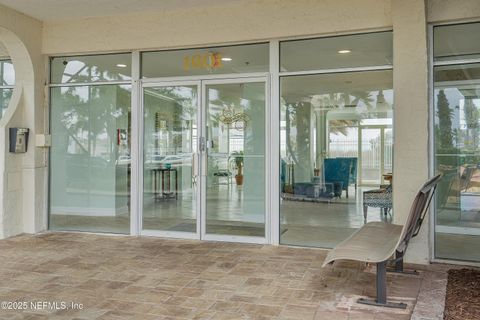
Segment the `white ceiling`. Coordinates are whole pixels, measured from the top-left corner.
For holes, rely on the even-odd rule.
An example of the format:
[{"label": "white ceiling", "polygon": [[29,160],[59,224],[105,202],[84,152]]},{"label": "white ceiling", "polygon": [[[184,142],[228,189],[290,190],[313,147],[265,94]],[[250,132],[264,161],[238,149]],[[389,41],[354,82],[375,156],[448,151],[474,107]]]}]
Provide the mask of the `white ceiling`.
[{"label": "white ceiling", "polygon": [[0,4],[10,7],[25,14],[43,21],[50,22],[91,17],[113,16],[160,11],[189,7],[198,7],[229,4],[241,0],[0,0]]}]

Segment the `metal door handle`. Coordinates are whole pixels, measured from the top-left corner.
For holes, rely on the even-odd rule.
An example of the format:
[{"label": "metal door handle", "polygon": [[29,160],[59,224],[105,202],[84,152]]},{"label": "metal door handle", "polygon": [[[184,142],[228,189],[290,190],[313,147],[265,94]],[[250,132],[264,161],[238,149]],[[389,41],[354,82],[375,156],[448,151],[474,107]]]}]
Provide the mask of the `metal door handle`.
[{"label": "metal door handle", "polygon": [[198,160],[198,153],[194,152],[196,153],[192,153],[192,175],[194,176],[198,176],[198,164],[197,166]]},{"label": "metal door handle", "polygon": [[202,158],[201,165],[201,173],[199,173],[203,176],[207,176],[208,174],[208,166],[207,168],[208,154],[206,153],[204,153]]},{"label": "metal door handle", "polygon": [[199,174],[198,171],[198,153],[194,152],[193,154],[192,152],[192,179],[194,186],[196,183],[196,181]]}]

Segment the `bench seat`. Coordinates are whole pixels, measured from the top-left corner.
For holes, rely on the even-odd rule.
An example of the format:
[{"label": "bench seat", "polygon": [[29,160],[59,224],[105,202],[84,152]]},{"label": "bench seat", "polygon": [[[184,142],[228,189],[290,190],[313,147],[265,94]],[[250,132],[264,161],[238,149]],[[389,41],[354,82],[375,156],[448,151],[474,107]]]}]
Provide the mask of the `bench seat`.
[{"label": "bench seat", "polygon": [[382,262],[389,259],[395,253],[401,234],[403,226],[381,222],[370,222],[357,231],[330,251],[325,260],[323,266],[336,260],[345,259],[373,263]]}]

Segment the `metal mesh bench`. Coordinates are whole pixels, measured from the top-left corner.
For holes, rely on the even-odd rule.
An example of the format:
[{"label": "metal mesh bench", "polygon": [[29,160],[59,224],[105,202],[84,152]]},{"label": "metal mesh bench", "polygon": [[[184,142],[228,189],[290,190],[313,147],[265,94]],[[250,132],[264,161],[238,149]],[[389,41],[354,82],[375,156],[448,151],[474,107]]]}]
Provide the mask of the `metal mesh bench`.
[{"label": "metal mesh bench", "polygon": [[437,175],[426,182],[419,191],[416,196],[411,207],[407,220],[403,226],[381,222],[372,222],[365,225],[330,251],[325,260],[322,267],[337,260],[352,260],[370,263],[376,263],[376,292],[377,296],[374,300],[359,298],[358,303],[387,307],[400,308],[405,309],[407,304],[401,303],[387,302],[386,293],[386,269],[387,262],[391,261],[395,263],[395,269],[398,273],[403,271],[403,258],[411,238],[417,235],[427,212],[436,187],[441,178],[441,175]]}]

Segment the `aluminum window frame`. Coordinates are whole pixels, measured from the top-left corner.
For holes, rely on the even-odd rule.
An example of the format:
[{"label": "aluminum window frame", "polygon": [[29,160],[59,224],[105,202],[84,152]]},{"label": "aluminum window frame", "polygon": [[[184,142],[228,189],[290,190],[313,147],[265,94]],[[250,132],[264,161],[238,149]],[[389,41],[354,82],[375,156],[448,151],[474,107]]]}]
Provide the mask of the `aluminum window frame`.
[{"label": "aluminum window frame", "polygon": [[[393,65],[383,65],[363,67],[355,67],[288,72],[280,72],[280,42],[359,35],[384,32],[393,32],[393,27],[381,27],[376,29],[345,30],[327,33],[281,37],[264,40],[239,41],[226,43],[217,43],[206,45],[190,45],[165,48],[115,50],[84,52],[76,52],[64,54],[53,54],[46,57],[46,83],[45,118],[47,132],[51,132],[51,106],[50,89],[56,87],[103,85],[131,85],[131,154],[132,164],[130,191],[130,232],[125,234],[135,236],[142,234],[142,217],[141,213],[143,204],[141,190],[143,186],[143,174],[141,170],[143,158],[143,120],[142,89],[143,84],[171,81],[198,80],[233,79],[260,77],[266,77],[266,129],[267,136],[265,153],[266,159],[270,165],[266,166],[265,233],[265,244],[281,245],[280,240],[281,217],[280,208],[280,103],[281,96],[280,87],[280,80],[282,76],[330,74],[365,71],[393,70]],[[183,50],[248,45],[254,44],[269,44],[269,70],[265,72],[190,76],[147,78],[141,79],[141,73],[142,53],[147,52]],[[125,54],[130,52],[132,60],[131,80],[69,83],[50,83],[51,65],[51,58],[102,55]],[[50,222],[50,157],[51,149],[46,153],[47,173],[47,187],[46,221]],[[117,235],[110,232],[104,232],[103,235]],[[67,231],[85,233],[86,231]]]},{"label": "aluminum window frame", "polygon": [[[435,93],[434,71],[435,67],[441,66],[458,65],[480,63],[480,57],[475,59],[463,59],[434,61],[434,45],[435,41],[434,36],[434,27],[476,23],[480,23],[480,20],[466,19],[464,20],[460,20],[441,23],[430,23],[428,26],[427,35],[428,46],[427,50],[428,58],[428,74],[429,88],[428,92],[429,102],[429,122],[428,126],[429,130],[429,148],[428,153],[429,174],[432,178],[435,174],[436,161],[435,156],[435,145],[436,141],[435,136],[435,107],[434,103],[435,99],[434,95]],[[436,244],[436,221],[437,217],[436,212],[436,201],[433,201],[429,209],[429,234],[428,238],[430,242],[429,248],[430,252],[429,253],[430,261],[436,263],[454,263],[460,265],[480,266],[480,262],[468,260],[461,260],[442,258],[437,258],[435,254]]]},{"label": "aluminum window frame", "polygon": [[[276,46],[278,54],[275,69],[271,68],[275,71],[278,94],[277,99],[272,98],[272,108],[276,113],[274,122],[276,131],[275,141],[272,141],[272,146],[274,142],[277,150],[271,153],[279,155],[275,162],[276,167],[275,169],[278,173],[275,181],[272,180],[273,185],[277,188],[276,193],[271,195],[272,200],[272,208],[278,209],[276,213],[278,221],[277,227],[272,235],[276,237],[274,240],[279,242],[271,242],[280,245],[302,247],[312,247],[305,245],[289,244],[281,242],[281,225],[282,216],[280,208],[280,203],[281,199],[280,192],[280,162],[281,158],[280,123],[281,78],[286,77],[314,75],[324,75],[345,73],[392,70],[392,82],[393,80],[393,72],[394,68],[393,63],[389,65],[364,66],[360,67],[328,68],[303,71],[280,71],[281,64],[281,60],[280,48],[281,42],[338,37],[360,35],[387,32],[394,32],[393,28],[381,28],[379,29],[366,31],[348,32],[337,34],[307,37],[296,37],[277,40]],[[393,131],[393,142],[395,138],[395,128],[393,122],[391,128]],[[317,248],[332,249],[318,246],[313,247]],[[392,42],[392,53],[395,54]],[[392,158],[392,167],[396,166],[395,165]],[[393,107],[393,118],[395,112]],[[395,90],[394,85],[391,90]],[[360,165],[361,160],[357,161]],[[392,209],[392,218],[394,214]],[[273,203],[273,198],[276,202]]]},{"label": "aluminum window frame", "polygon": [[[130,109],[132,123],[130,128],[131,134],[130,149],[132,154],[135,139],[134,126],[137,127],[134,121],[134,109],[138,105],[134,103],[135,93],[139,93],[135,88],[135,81],[133,71],[134,73],[136,65],[135,58],[135,51],[120,51],[116,52],[91,53],[60,55],[52,55],[45,58],[46,71],[45,100],[45,131],[51,135],[52,123],[52,114],[51,110],[52,106],[51,90],[54,88],[69,87],[82,87],[116,85],[116,86],[125,85],[130,85],[131,102]],[[120,81],[113,80],[111,81],[97,81],[66,83],[51,83],[52,65],[53,58],[104,55],[112,55],[114,54],[130,54],[132,61],[131,71],[132,75],[130,80]],[[136,235],[132,229],[132,222],[136,228],[136,218],[132,214],[135,207],[139,205],[132,188],[136,180],[134,180],[134,174],[138,174],[134,168],[133,164],[135,160],[131,157],[130,200],[131,204],[129,212],[129,231],[125,233],[116,233],[109,231],[101,232],[93,231],[71,230],[54,230],[59,232],[90,233],[115,236],[120,235]],[[51,194],[52,190],[51,183],[51,157],[52,149],[51,146],[45,155],[45,161],[47,168],[46,172],[47,176],[46,181],[47,186],[46,213],[46,221],[47,231],[52,231],[50,223],[51,213]]]}]

